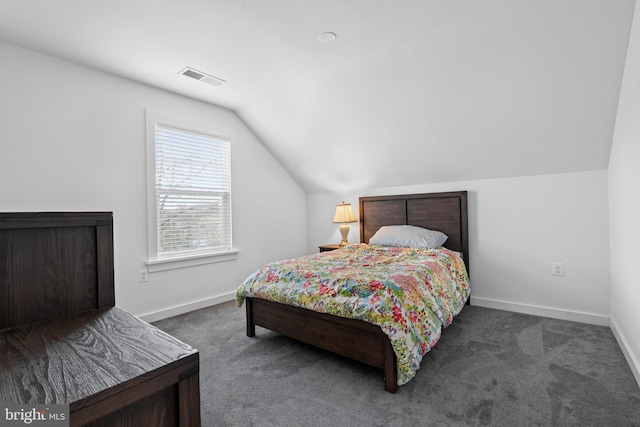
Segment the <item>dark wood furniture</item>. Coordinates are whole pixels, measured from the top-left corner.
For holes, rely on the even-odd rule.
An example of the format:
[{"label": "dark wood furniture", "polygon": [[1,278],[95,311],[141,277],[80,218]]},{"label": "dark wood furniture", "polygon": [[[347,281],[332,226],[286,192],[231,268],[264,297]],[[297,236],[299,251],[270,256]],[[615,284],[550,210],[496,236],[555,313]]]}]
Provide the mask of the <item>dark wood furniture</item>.
[{"label": "dark wood furniture", "polygon": [[[393,393],[397,391],[396,358],[389,339],[379,326],[361,321],[334,316],[256,298],[246,298],[247,335],[251,337],[255,335],[255,325],[261,326],[281,334],[336,353],[384,370],[385,390]],[[441,231],[450,237],[444,245],[452,250],[461,251],[468,270],[469,256],[467,203],[467,191],[371,197],[361,197],[359,201],[361,242],[368,243],[370,237],[383,225],[413,225]]]},{"label": "dark wood furniture", "polygon": [[69,404],[71,426],[119,426],[142,425],[167,426],[200,426],[199,352],[158,329],[115,307],[113,263],[113,222],[111,213],[88,213],[0,213],[0,402],[7,404]]},{"label": "dark wood furniture", "polygon": [[340,248],[340,245],[338,244],[325,244],[327,245],[323,245],[319,246],[319,251],[322,252],[332,251]]},{"label": "dark wood furniture", "polygon": [[458,192],[450,192],[369,197],[361,197],[359,201],[361,242],[368,243],[370,239],[382,225],[412,225],[440,231],[446,234],[448,238],[444,245],[445,247],[462,253],[462,257],[469,272],[468,210],[466,190]]}]

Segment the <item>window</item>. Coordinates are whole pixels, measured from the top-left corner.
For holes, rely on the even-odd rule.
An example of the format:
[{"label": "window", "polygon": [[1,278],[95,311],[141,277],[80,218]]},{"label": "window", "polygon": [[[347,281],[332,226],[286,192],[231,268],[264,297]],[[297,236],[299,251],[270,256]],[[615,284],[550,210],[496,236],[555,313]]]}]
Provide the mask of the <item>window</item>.
[{"label": "window", "polygon": [[[195,264],[218,261],[224,259],[206,259],[211,256],[232,254],[231,216],[231,135],[202,128],[189,126],[148,113],[147,117],[148,137],[148,167],[149,255],[148,266],[152,266],[187,258],[197,260]],[[160,267],[156,270],[175,267]]]}]

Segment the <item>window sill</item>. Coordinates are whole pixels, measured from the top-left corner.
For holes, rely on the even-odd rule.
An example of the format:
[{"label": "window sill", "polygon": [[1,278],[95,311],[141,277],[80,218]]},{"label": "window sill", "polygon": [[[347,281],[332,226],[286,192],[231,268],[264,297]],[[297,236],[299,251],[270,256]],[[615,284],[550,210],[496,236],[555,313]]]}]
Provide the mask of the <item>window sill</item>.
[{"label": "window sill", "polygon": [[210,254],[196,255],[181,257],[152,260],[145,261],[150,273],[188,267],[213,263],[235,260],[240,250],[233,249],[232,250]]}]

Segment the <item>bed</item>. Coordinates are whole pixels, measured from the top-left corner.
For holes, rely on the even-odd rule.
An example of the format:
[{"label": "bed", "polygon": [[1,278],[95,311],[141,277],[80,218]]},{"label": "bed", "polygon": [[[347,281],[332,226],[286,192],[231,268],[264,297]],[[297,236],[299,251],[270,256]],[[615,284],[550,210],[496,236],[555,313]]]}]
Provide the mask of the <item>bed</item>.
[{"label": "bed", "polygon": [[[256,325],[384,370],[385,391],[394,393],[415,374],[423,355],[439,338],[442,328],[446,327],[469,300],[470,291],[467,274],[469,263],[467,192],[451,192],[367,197],[359,198],[360,226],[360,244],[329,252],[271,264],[258,270],[241,285],[236,294],[238,304],[246,303],[246,335],[254,337]],[[443,275],[449,277],[446,292],[443,287],[422,298],[430,308],[421,310],[430,314],[424,319],[407,310],[400,313],[385,311],[395,322],[396,327],[386,320],[377,324],[364,316],[366,309],[357,297],[361,296],[369,299],[389,296],[393,300],[407,282],[405,273],[411,275],[410,281],[426,281],[417,274]],[[444,232],[448,237],[442,249],[402,249],[368,245],[369,241],[382,226],[408,225]],[[323,285],[333,280],[322,276],[329,271],[336,276],[343,270],[352,276],[343,278],[351,283],[361,281],[366,290],[351,291],[353,295],[346,295],[347,287],[334,289]],[[404,327],[404,340],[409,334],[414,341],[409,341],[412,354],[405,354],[406,342],[398,341],[398,325],[413,316],[418,317],[424,324],[418,327]],[[377,273],[370,267],[375,264],[389,271],[401,270],[404,284],[369,276]],[[287,299],[291,296],[273,296],[283,291],[269,288],[270,275],[285,288],[297,287],[300,300]],[[284,278],[299,275],[302,270],[310,278],[306,283],[292,279],[292,286]],[[332,293],[329,302],[318,305],[317,294]],[[344,300],[350,307],[341,309],[332,302],[343,297],[355,297]],[[309,286],[308,281],[318,286],[312,294],[305,295],[303,288]],[[343,269],[347,265],[366,265],[364,270]],[[400,267],[395,260],[398,256],[412,263]],[[423,267],[428,264],[430,273],[425,273]],[[430,335],[421,338],[416,331]],[[383,281],[386,287],[377,287]],[[289,273],[287,263],[292,265]]]}]

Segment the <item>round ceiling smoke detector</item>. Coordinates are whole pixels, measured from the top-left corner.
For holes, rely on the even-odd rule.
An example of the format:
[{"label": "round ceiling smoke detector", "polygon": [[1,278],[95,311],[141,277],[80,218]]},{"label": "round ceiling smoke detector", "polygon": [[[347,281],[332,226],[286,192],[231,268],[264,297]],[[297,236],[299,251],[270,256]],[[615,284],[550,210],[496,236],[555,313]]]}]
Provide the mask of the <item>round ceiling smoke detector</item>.
[{"label": "round ceiling smoke detector", "polygon": [[325,43],[331,43],[335,41],[337,37],[335,33],[331,32],[324,32],[319,35],[319,41]]}]

